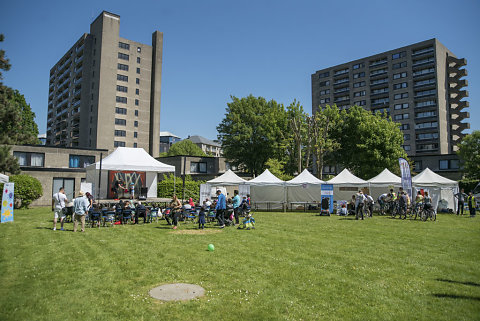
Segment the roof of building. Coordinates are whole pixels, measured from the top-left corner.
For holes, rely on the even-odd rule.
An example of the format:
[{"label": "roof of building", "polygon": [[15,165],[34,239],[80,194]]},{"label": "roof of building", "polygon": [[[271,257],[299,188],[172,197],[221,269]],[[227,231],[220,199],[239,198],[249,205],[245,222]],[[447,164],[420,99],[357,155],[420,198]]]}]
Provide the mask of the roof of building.
[{"label": "roof of building", "polygon": [[180,138],[180,137],[168,131],[160,131],[160,136],[163,137],[171,137]]},{"label": "roof of building", "polygon": [[194,135],[187,138],[188,139],[192,141],[193,143],[198,144],[202,144],[214,146],[221,147],[221,144],[212,140],[206,138],[198,135]]}]

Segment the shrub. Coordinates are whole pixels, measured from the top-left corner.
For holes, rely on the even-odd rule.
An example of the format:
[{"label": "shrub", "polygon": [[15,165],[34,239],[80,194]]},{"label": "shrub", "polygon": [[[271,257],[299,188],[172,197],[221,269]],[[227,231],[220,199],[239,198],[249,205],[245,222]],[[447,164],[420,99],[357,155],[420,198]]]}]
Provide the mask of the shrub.
[{"label": "shrub", "polygon": [[[174,191],[174,174],[164,175],[164,180],[158,182],[157,194],[159,198],[172,198]],[[198,201],[200,193],[200,185],[206,182],[204,181],[196,181],[192,179],[190,175],[186,175],[185,182],[185,199],[192,198]],[[176,193],[179,198],[182,198],[183,194],[183,182],[182,177],[176,177],[175,180]]]},{"label": "shrub", "polygon": [[[14,188],[15,208],[27,208],[31,203],[39,198],[43,195],[43,191],[42,186],[39,180],[31,176],[24,174],[19,175],[13,175],[9,177],[9,181],[14,183]],[[0,184],[0,188],[3,193],[3,184]]]}]

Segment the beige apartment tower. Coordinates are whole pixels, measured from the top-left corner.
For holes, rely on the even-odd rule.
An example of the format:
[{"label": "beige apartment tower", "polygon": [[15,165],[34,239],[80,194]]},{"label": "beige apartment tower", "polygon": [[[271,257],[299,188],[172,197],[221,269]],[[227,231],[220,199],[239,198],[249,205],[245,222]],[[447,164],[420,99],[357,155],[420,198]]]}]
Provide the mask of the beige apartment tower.
[{"label": "beige apartment tower", "polygon": [[163,38],[163,33],[156,31],[152,34],[152,45],[147,45],[123,38],[119,36],[120,16],[104,11],[90,24],[90,33],[82,35],[79,39],[55,65],[50,71],[46,145],[65,147],[76,147],[112,150],[117,147],[132,147],[143,148],[156,158],[159,152],[161,82]]},{"label": "beige apartment tower", "polygon": [[468,91],[461,89],[469,84],[464,78],[468,72],[462,67],[466,65],[466,59],[459,59],[435,38],[321,70],[311,76],[312,92],[312,112],[327,105],[335,104],[342,110],[354,105],[361,106],[368,110],[386,112],[399,124],[404,134],[404,148],[410,158],[414,160],[417,173],[427,167],[438,172],[446,171],[458,172],[459,166],[458,158],[455,153],[457,146],[465,134],[464,130],[470,128],[469,123],[461,121],[468,118],[470,113],[462,111],[470,105],[463,99],[468,96]]}]

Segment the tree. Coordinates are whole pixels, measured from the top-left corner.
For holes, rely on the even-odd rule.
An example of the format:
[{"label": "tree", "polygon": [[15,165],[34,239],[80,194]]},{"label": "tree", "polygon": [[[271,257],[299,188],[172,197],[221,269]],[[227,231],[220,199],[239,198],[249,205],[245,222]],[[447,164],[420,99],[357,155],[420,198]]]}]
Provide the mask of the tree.
[{"label": "tree", "polygon": [[202,149],[188,139],[184,139],[186,140],[183,140],[173,144],[170,148],[167,154],[167,156],[175,156],[179,155],[184,156],[206,156],[206,155],[202,150]]},{"label": "tree", "polygon": [[238,166],[242,166],[250,173],[254,175],[258,175],[265,169],[265,165],[268,159],[273,158],[280,160],[284,158],[286,144],[284,134],[287,128],[287,119],[284,107],[273,100],[267,101],[262,97],[249,96],[241,99],[231,96],[232,102],[228,103],[225,116],[221,123],[217,127],[218,137],[222,145],[224,155],[232,165]]},{"label": "tree", "polygon": [[307,135],[307,119],[308,117],[300,103],[295,100],[287,107],[287,116],[288,120],[287,135],[287,146],[288,158],[285,165],[286,171],[290,174],[296,173],[301,173],[303,168],[303,161],[305,140]]},{"label": "tree", "polygon": [[402,147],[403,141],[403,134],[399,128],[399,124],[395,123],[385,114],[378,113],[374,114],[358,106],[353,106],[347,110],[341,111],[342,124],[336,128],[336,134],[340,139],[340,148],[337,153],[336,159],[344,166],[352,170],[355,174],[364,179],[369,179],[386,168],[396,172],[398,167],[398,158],[408,158]]},{"label": "tree", "polygon": [[[10,69],[11,65],[9,62],[9,59],[5,57],[5,52],[4,50],[0,50],[0,80],[3,79],[2,73],[1,70],[7,71]],[[0,42],[3,42],[4,40],[4,35],[2,34],[0,34]]]},{"label": "tree", "polygon": [[463,171],[466,178],[471,179],[480,179],[480,131],[476,130],[470,134],[465,136],[459,146],[457,153],[461,159],[463,167]]},{"label": "tree", "polygon": [[20,167],[17,159],[10,153],[11,149],[10,146],[4,145],[0,147],[0,172],[5,173],[9,173],[15,175],[19,174],[20,172]]},{"label": "tree", "polygon": [[284,166],[285,168],[285,163],[286,162],[277,160],[277,159],[272,158],[267,160],[266,164],[265,164],[268,170],[274,175],[280,179],[285,180],[283,181],[289,180],[293,178],[293,176],[285,173]]}]

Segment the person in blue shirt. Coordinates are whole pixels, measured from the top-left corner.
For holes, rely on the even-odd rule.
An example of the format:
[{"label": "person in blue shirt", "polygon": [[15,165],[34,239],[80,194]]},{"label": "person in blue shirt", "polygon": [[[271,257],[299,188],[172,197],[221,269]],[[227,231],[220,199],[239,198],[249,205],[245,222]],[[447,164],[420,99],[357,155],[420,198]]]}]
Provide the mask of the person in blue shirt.
[{"label": "person in blue shirt", "polygon": [[225,227],[224,220],[224,214],[226,207],[226,199],[224,194],[219,190],[218,189],[216,193],[217,195],[217,203],[215,208],[216,210],[216,217],[218,221],[220,228],[224,228]]},{"label": "person in blue shirt", "polygon": [[85,196],[83,191],[79,191],[79,197],[77,197],[74,201],[74,230],[72,231],[76,232],[77,231],[78,221],[82,222],[81,223],[81,232],[85,232],[85,218],[88,211],[89,202]]},{"label": "person in blue shirt", "polygon": [[233,207],[235,220],[235,224],[238,225],[239,223],[239,216],[240,204],[241,202],[238,190],[234,190],[234,196],[232,200],[233,202]]}]

